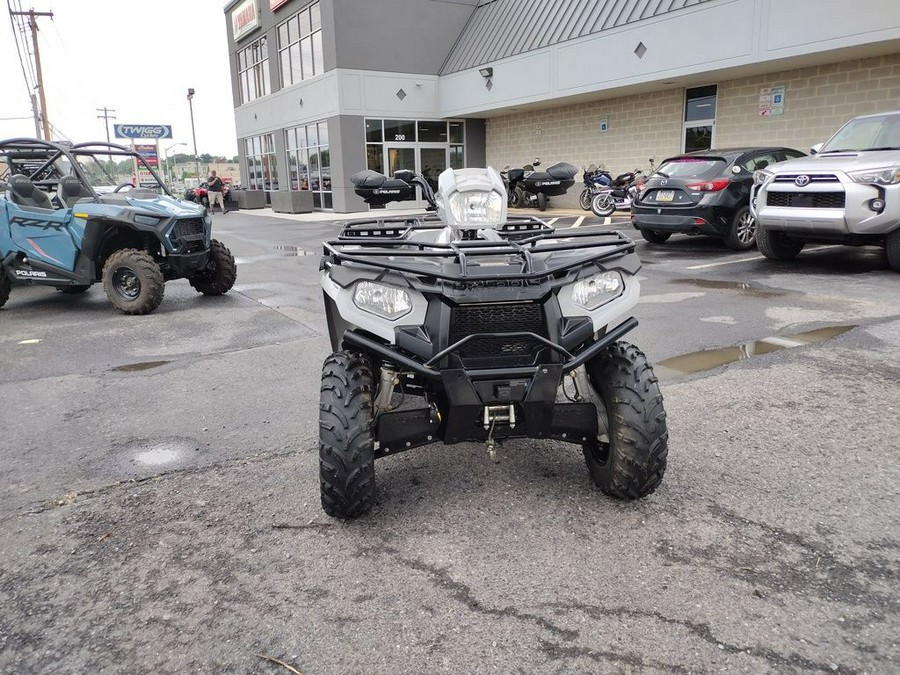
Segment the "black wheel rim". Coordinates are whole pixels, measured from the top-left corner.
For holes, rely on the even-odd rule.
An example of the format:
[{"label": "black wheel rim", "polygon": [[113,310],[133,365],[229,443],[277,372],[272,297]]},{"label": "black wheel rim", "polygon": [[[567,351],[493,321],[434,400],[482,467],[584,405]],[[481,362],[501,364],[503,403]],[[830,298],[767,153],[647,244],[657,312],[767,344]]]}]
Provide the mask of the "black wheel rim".
[{"label": "black wheel rim", "polygon": [[125,300],[132,301],[136,299],[140,294],[141,290],[141,284],[140,279],[136,272],[129,267],[123,266],[116,269],[112,278],[112,286],[116,293]]},{"label": "black wheel rim", "polygon": [[596,465],[601,467],[606,465],[609,461],[610,457],[610,443],[598,441],[596,438],[588,447],[592,460]]}]

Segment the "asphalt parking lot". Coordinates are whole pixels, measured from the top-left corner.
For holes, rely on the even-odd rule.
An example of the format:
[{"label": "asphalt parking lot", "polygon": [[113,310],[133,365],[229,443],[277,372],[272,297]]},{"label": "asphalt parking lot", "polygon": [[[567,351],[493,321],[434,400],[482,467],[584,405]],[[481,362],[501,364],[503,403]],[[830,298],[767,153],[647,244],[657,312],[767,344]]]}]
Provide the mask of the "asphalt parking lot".
[{"label": "asphalt parking lot", "polygon": [[[112,311],[99,286],[78,297],[38,288],[16,288],[0,315],[0,396],[3,402],[0,531],[0,671],[82,673],[158,672],[323,673],[481,673],[897,672],[900,557],[898,433],[900,390],[900,281],[879,250],[812,247],[791,263],[772,263],[752,251],[737,254],[711,239],[674,236],[666,245],[636,244],[643,263],[639,328],[629,336],[658,366],[670,430],[669,470],[658,492],[637,503],[615,502],[591,488],[579,449],[562,443],[516,441],[504,445],[495,464],[482,445],[431,446],[376,462],[379,497],[373,513],[355,522],[330,521],[319,509],[317,449],[319,365],[330,350],[317,277],[319,242],[337,232],[336,222],[237,212],[215,218],[214,230],[238,258],[238,285],[223,298],[203,298],[184,281],[167,283],[164,303],[149,317],[127,317]],[[582,212],[549,212],[555,226],[631,228],[623,218],[601,223]],[[811,330],[830,337],[803,340]]]}]

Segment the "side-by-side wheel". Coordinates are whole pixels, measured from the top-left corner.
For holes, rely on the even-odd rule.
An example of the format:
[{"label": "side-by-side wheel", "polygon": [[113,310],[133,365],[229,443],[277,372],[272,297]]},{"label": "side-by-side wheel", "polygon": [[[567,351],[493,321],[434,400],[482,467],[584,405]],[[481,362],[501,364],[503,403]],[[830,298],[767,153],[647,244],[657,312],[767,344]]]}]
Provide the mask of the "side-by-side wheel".
[{"label": "side-by-side wheel", "polygon": [[228,248],[220,242],[214,239],[211,242],[207,267],[188,279],[190,284],[195,290],[205,295],[212,296],[225,294],[232,288],[237,276],[236,264],[233,256]]},{"label": "side-by-side wheel", "polygon": [[162,301],[164,293],[164,278],[159,266],[149,253],[135,249],[123,249],[112,253],[104,265],[102,276],[104,289],[109,300],[114,306],[125,314],[136,315],[148,314],[156,309]]}]

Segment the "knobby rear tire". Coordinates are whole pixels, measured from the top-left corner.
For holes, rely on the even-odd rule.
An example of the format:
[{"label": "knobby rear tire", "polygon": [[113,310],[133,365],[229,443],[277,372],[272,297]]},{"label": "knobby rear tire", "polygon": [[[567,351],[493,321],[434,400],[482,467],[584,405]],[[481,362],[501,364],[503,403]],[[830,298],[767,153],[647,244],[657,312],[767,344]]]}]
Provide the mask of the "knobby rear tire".
[{"label": "knobby rear tire", "polygon": [[592,385],[604,402],[609,423],[609,443],[593,440],[582,447],[589,473],[595,485],[607,495],[630,500],[642,498],[654,492],[661,482],[667,465],[668,435],[663,399],[656,377],[645,355],[636,347],[622,340],[615,343],[586,365]]},{"label": "knobby rear tire", "polygon": [[189,278],[189,283],[196,291],[208,296],[216,296],[226,294],[232,287],[236,280],[237,273],[235,260],[229,249],[219,241],[212,239],[210,245],[208,268],[201,273]]},{"label": "knobby rear tire", "polygon": [[330,516],[343,519],[356,518],[371,509],[375,498],[373,401],[375,385],[369,359],[360,354],[349,352],[338,352],[330,355],[323,364],[320,398],[319,417],[320,436],[319,455],[321,500],[323,510]]},{"label": "knobby rear tire", "polygon": [[12,283],[6,275],[6,270],[4,266],[0,265],[0,307],[4,306],[10,295]]}]

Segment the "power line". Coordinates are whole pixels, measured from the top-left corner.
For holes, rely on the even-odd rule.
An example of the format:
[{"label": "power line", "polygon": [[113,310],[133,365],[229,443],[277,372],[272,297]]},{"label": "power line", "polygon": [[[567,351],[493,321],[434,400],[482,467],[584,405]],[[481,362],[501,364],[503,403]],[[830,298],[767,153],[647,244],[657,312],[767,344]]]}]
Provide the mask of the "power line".
[{"label": "power line", "polygon": [[104,125],[107,139],[107,143],[110,143],[110,139],[108,121],[110,119],[116,120],[116,116],[108,114],[117,112],[113,109],[109,109],[104,106],[103,108],[96,108],[97,112],[103,112],[103,114],[96,117],[99,119],[104,119]]}]

